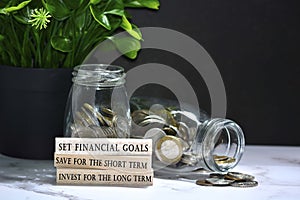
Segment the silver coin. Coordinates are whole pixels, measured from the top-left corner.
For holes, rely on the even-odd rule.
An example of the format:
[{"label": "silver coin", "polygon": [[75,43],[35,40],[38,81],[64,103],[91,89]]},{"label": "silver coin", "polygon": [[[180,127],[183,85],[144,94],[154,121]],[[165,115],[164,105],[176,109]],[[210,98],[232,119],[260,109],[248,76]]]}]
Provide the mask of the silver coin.
[{"label": "silver coin", "polygon": [[143,138],[146,139],[152,139],[152,144],[153,150],[158,140],[165,136],[166,136],[165,132],[159,128],[152,128],[148,130],[145,134]]},{"label": "silver coin", "polygon": [[166,122],[166,120],[158,115],[149,115],[145,117],[144,120],[149,119],[156,119],[164,122],[165,124]]},{"label": "silver coin", "polygon": [[225,186],[229,185],[234,182],[234,180],[230,180],[217,178],[207,178],[206,181],[214,185],[215,186]]},{"label": "silver coin", "polygon": [[177,121],[180,121],[185,123],[190,127],[197,127],[199,125],[199,121],[197,117],[194,113],[186,111],[176,110],[170,112],[172,116],[174,116]]},{"label": "silver coin", "polygon": [[252,181],[256,178],[255,177],[251,175],[238,172],[228,172],[225,176],[226,179],[229,179],[239,181]]},{"label": "silver coin", "polygon": [[137,125],[142,126],[146,126],[153,123],[158,123],[163,125],[167,125],[166,124],[164,121],[156,119],[147,119],[142,121]]},{"label": "silver coin", "polygon": [[246,181],[244,182],[234,182],[230,184],[231,186],[236,187],[245,188],[249,187],[253,187],[258,186],[258,182],[256,181]]},{"label": "silver coin", "polygon": [[178,132],[178,136],[184,140],[185,141],[189,141],[190,134],[189,127],[183,122],[179,122],[178,125],[179,123]]},{"label": "silver coin", "polygon": [[115,116],[113,117],[115,122],[114,123],[115,130],[117,134],[118,137],[121,138],[125,138],[129,136],[129,131],[130,131],[129,129],[128,120],[125,118],[121,116]]},{"label": "silver coin", "polygon": [[198,161],[196,156],[190,153],[186,152],[182,154],[182,157],[180,162],[181,162],[188,165],[192,166],[196,165]]},{"label": "silver coin", "polygon": [[117,138],[117,134],[114,128],[110,127],[102,126],[104,127],[101,127],[106,136],[106,137],[111,138]]}]

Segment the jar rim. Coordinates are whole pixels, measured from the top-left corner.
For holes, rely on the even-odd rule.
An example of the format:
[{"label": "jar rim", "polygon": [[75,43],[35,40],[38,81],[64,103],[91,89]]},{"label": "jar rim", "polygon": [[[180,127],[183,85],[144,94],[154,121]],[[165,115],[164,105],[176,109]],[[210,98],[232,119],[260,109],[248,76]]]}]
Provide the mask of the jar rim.
[{"label": "jar rim", "polygon": [[75,66],[73,70],[77,72],[79,71],[86,72],[91,72],[89,71],[98,72],[109,71],[111,73],[122,73],[124,72],[124,68],[120,66],[108,64],[82,64]]},{"label": "jar rim", "polygon": [[119,66],[108,64],[83,64],[75,67],[73,73],[72,72],[73,78],[73,82],[80,85],[90,86],[103,87],[108,87],[121,85],[125,83],[125,79],[126,75],[124,71],[124,68]]}]

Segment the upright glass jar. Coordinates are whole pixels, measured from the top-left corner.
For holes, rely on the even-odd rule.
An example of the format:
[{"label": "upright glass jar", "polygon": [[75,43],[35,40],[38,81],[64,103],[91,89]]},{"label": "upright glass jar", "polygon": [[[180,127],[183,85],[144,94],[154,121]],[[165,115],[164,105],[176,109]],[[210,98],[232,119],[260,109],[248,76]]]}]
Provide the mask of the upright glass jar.
[{"label": "upright glass jar", "polygon": [[210,118],[203,112],[198,116],[191,112],[178,109],[173,106],[163,106],[159,104],[154,104],[150,106],[140,105],[145,101],[140,99],[131,103],[135,109],[132,113],[133,124],[132,137],[147,138],[151,138],[153,142],[153,166],[156,171],[168,173],[172,175],[178,175],[200,169],[204,169],[216,172],[226,172],[236,166],[241,159],[244,149],[245,144],[243,131],[236,123],[228,119]]},{"label": "upright glass jar", "polygon": [[103,137],[114,138],[125,138],[129,137],[131,122],[129,103],[125,87],[124,87],[126,75],[123,68],[118,66],[99,64],[84,64],[74,68],[73,75],[73,84],[69,96],[66,109],[65,122],[65,128],[64,135],[68,137],[105,138]]}]

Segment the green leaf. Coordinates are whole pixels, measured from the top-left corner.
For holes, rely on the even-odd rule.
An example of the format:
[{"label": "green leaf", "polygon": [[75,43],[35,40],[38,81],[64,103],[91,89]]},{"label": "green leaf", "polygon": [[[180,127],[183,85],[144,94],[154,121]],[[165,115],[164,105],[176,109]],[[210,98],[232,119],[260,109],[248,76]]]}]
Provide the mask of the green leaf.
[{"label": "green leaf", "polygon": [[101,0],[90,0],[90,3],[95,5],[99,3],[100,3]]},{"label": "green leaf", "polygon": [[0,14],[7,14],[11,12],[17,11],[23,8],[31,2],[33,0],[26,0],[28,1],[24,1],[17,5],[18,6],[13,6],[5,8],[0,9]]},{"label": "green leaf", "polygon": [[108,30],[111,30],[111,26],[109,21],[106,15],[101,12],[98,8],[91,5],[90,6],[90,10],[95,20],[102,26]]},{"label": "green leaf", "polygon": [[120,52],[124,55],[131,59],[135,59],[137,55],[137,52],[140,50],[141,46],[140,41],[136,39],[131,37],[124,37],[120,38],[114,37],[110,37],[107,39],[110,39],[115,45]]},{"label": "green leaf", "polygon": [[134,1],[130,0],[124,0],[124,3],[125,7],[141,8],[142,7],[158,10],[159,8],[159,4],[160,6],[159,0],[132,0]]},{"label": "green leaf", "polygon": [[81,31],[82,31],[85,25],[86,19],[86,14],[84,13],[81,14],[75,17],[75,26]]},{"label": "green leaf", "polygon": [[71,12],[66,5],[62,0],[46,0],[44,1],[43,1],[46,8],[51,15],[58,20],[63,20],[67,18],[71,15]]},{"label": "green leaf", "polygon": [[105,11],[104,14],[111,14],[121,16],[125,15],[124,14],[124,10],[118,9],[112,9],[114,10]]},{"label": "green leaf", "polygon": [[70,9],[75,9],[80,7],[84,1],[82,0],[63,0],[66,6]]},{"label": "green leaf", "polygon": [[53,48],[59,51],[64,52],[72,52],[73,50],[72,40],[66,37],[60,36],[53,36],[51,39],[51,44]]},{"label": "green leaf", "polygon": [[124,14],[122,17],[122,22],[120,26],[125,30],[132,36],[138,40],[141,40],[142,38],[140,32],[138,32],[133,29],[131,24],[128,20]]}]

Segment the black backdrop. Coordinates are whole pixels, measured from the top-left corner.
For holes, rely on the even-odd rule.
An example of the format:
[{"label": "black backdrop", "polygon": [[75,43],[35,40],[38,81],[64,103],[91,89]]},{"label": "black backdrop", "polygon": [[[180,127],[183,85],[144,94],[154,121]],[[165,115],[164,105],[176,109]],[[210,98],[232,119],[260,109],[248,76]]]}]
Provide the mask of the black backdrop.
[{"label": "black backdrop", "polygon": [[[231,0],[227,1],[219,0],[161,0],[160,11],[136,10],[131,11],[135,23],[141,27],[153,26],[173,29],[181,32],[193,38],[205,48],[214,60],[220,71],[226,88],[227,98],[227,117],[235,120],[243,127],[247,144],[290,145],[300,145],[300,132],[298,126],[300,122],[299,110],[300,63],[299,59],[300,33],[300,0],[251,0],[247,1]],[[200,103],[200,107],[209,112],[211,107],[208,91],[202,79],[186,61],[169,52],[154,50],[141,50],[138,59],[132,62],[122,58],[115,62],[128,69],[140,64],[152,62],[162,63],[173,67],[188,77],[197,94]],[[141,87],[137,94],[171,97],[172,95],[156,85]]]}]

